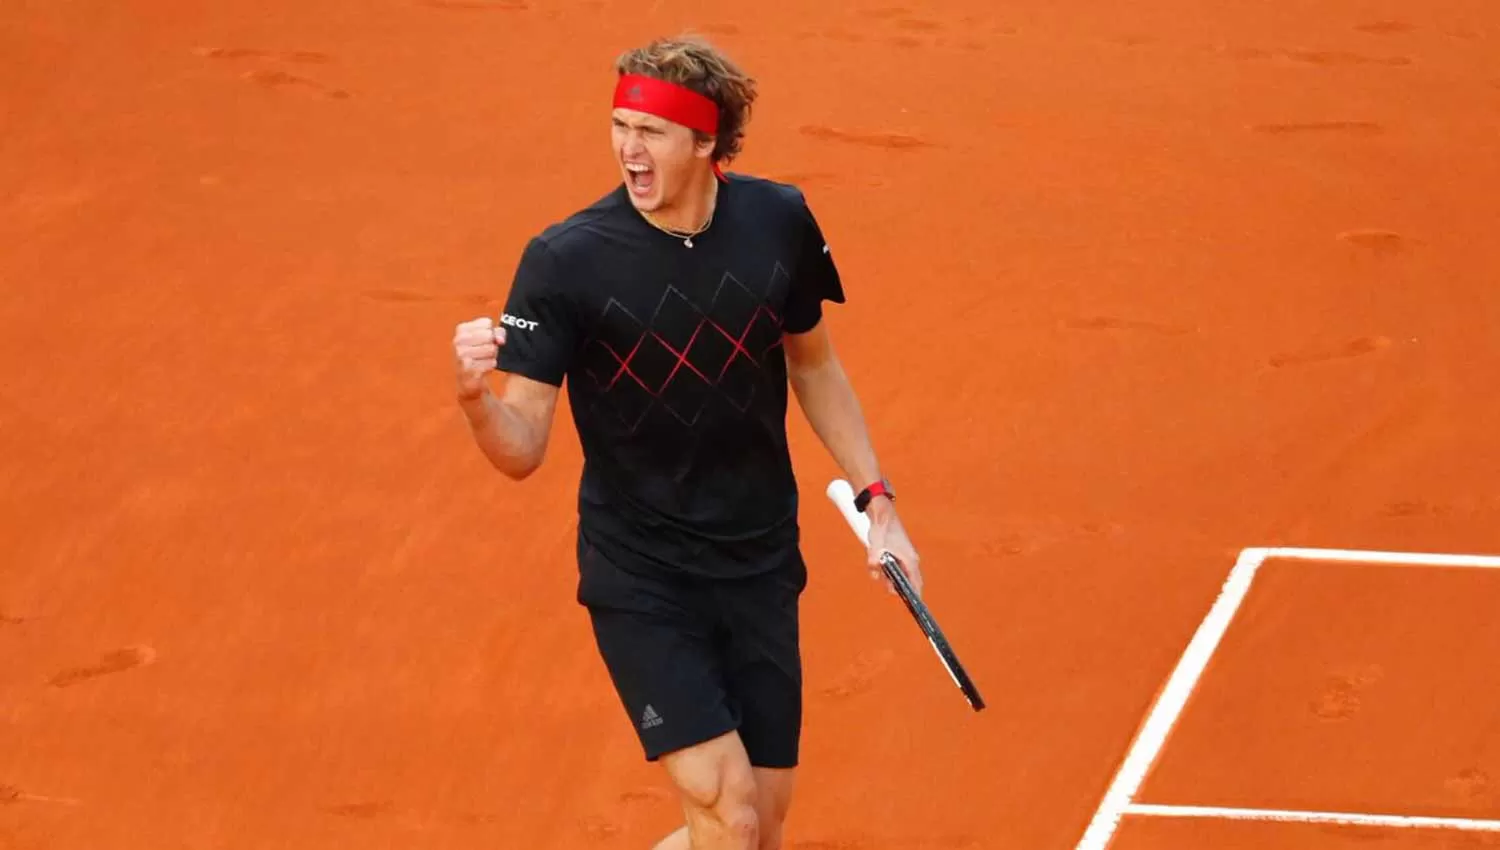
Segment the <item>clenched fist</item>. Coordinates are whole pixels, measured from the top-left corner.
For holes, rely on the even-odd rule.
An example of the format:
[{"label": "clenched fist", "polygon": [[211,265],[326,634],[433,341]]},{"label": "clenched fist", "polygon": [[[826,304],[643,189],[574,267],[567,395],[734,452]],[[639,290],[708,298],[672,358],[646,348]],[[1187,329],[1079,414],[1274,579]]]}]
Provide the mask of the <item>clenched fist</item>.
[{"label": "clenched fist", "polygon": [[461,399],[474,399],[482,395],[486,388],[485,376],[496,369],[499,349],[505,343],[505,330],[489,318],[484,317],[457,324],[453,342],[459,395]]}]

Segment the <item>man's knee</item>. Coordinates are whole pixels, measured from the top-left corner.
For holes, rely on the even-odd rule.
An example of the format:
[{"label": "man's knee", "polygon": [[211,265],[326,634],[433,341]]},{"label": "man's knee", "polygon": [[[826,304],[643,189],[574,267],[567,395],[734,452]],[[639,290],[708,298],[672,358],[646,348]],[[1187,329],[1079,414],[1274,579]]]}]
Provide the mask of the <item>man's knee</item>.
[{"label": "man's knee", "polygon": [[747,795],[734,784],[722,786],[722,792],[713,799],[683,795],[690,825],[696,823],[719,841],[728,843],[713,845],[751,850],[759,850],[764,846],[759,815],[754,804],[753,790]]},{"label": "man's knee", "polygon": [[694,808],[708,809],[732,808],[743,805],[754,809],[756,800],[756,786],[754,774],[747,762],[743,763],[729,755],[714,753],[696,753],[685,751],[670,758],[667,767],[686,804]]},{"label": "man's knee", "polygon": [[753,805],[733,804],[717,811],[717,818],[721,830],[737,844],[748,849],[761,847],[760,826],[758,816]]},{"label": "man's knee", "polygon": [[736,735],[731,734],[665,757],[663,762],[678,789],[690,820],[709,821],[722,833],[748,848],[756,848],[761,840],[760,819],[757,810],[757,791],[756,776]]},{"label": "man's knee", "polygon": [[721,832],[747,848],[756,848],[760,840],[760,821],[756,806],[756,786],[753,774],[748,768],[742,769],[736,764],[721,762],[712,777],[705,776],[703,784],[696,788],[683,788],[683,799],[688,807],[696,810],[699,816],[714,821]]}]

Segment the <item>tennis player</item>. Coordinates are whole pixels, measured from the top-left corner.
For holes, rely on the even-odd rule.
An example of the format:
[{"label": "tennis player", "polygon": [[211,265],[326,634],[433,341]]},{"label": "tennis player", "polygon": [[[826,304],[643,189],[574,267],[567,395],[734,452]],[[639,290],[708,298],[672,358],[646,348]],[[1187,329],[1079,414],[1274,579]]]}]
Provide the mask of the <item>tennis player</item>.
[{"label": "tennis player", "polygon": [[[792,186],[722,170],[741,149],[756,83],[715,47],[695,39],[659,39],[616,60],[611,140],[622,183],[592,204],[543,230],[525,245],[499,324],[485,317],[457,325],[454,341],[459,400],[480,451],[512,479],[524,479],[542,464],[562,383],[584,454],[578,502],[578,602],[587,609],[602,658],[648,761],[660,761],[679,793],[687,823],[657,845],[657,850],[769,850],[780,847],[798,761],[803,709],[798,604],[808,576],[799,545],[798,490],[789,453],[786,423],[789,385],[818,438],[860,492],[858,503],[871,519],[869,566],[877,578],[881,551],[894,553],[920,588],[919,559],[895,510],[893,491],[882,475],[859,405],[823,322],[822,303],[845,301],[842,283],[823,234],[802,193]],[[500,394],[491,393],[486,374],[497,369],[506,375]]]}]

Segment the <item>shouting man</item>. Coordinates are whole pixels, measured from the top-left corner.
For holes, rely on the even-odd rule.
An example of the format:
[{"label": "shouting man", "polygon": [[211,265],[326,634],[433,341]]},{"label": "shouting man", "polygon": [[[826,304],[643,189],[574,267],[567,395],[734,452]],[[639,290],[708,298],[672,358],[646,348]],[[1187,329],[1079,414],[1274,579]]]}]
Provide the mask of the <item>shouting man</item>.
[{"label": "shouting man", "polygon": [[[789,386],[822,444],[861,493],[857,505],[871,517],[869,566],[877,578],[879,553],[890,551],[920,589],[919,560],[895,511],[893,491],[882,475],[857,400],[822,322],[822,302],[844,302],[842,283],[818,223],[797,188],[722,170],[741,149],[756,83],[706,42],[685,39],[658,40],[617,59],[611,140],[622,183],[596,202],[534,236],[525,246],[499,324],[485,317],[457,325],[454,341],[459,399],[479,448],[494,466],[513,479],[524,479],[541,465],[563,381],[584,456],[578,501],[578,602],[587,609],[599,651],[647,759],[661,763],[680,796],[687,823],[657,844],[657,850],[772,850],[780,848],[803,724],[798,602],[808,577],[799,546],[798,497],[786,432]],[[500,395],[492,394],[486,378],[495,369],[507,374]]]}]

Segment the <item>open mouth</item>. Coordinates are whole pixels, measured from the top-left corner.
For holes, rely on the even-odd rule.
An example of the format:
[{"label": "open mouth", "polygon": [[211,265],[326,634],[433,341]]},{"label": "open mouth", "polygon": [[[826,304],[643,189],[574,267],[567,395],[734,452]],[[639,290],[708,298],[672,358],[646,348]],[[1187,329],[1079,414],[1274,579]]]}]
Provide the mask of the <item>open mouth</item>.
[{"label": "open mouth", "polygon": [[654,170],[644,164],[632,163],[626,163],[629,184],[632,192],[638,195],[644,195],[649,193],[654,183]]}]

